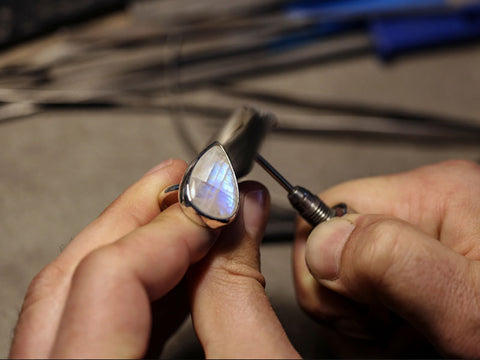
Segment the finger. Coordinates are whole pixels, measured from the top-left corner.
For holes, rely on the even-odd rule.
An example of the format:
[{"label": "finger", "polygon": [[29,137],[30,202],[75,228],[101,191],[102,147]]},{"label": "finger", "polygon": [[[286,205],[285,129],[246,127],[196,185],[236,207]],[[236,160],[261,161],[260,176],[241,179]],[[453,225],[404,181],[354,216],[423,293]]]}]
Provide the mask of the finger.
[{"label": "finger", "polygon": [[101,246],[112,242],[150,221],[159,214],[158,193],[167,186],[179,181],[186,165],[183,161],[170,159],[162,163],[148,172],[136,183],[131,186],[102,213],[95,221],[88,226],[71,242],[57,259],[42,270],[32,282],[27,292],[11,349],[10,356],[25,357],[47,357],[51,348],[69,288],[72,275],[75,268],[83,257],[93,250]]},{"label": "finger", "polygon": [[158,198],[159,192],[168,186],[179,182],[187,166],[185,162],[180,160],[170,159],[158,165],[145,174],[139,181],[132,185],[111,204],[107,207],[97,219],[88,226],[68,245],[57,261],[70,269],[72,264],[78,263],[86,254],[99,247],[117,240],[132,231],[148,223],[160,213]]},{"label": "finger", "polygon": [[212,245],[218,233],[196,224],[184,215],[178,203],[169,208],[148,224],[134,231],[115,243],[105,246],[89,254],[80,264],[75,272],[70,292],[61,321],[52,353],[53,357],[67,358],[72,357],[107,357],[111,358],[130,357],[140,357],[145,353],[151,325],[150,303],[162,297],[179,283],[190,265],[203,257]]},{"label": "finger", "polygon": [[185,277],[176,287],[163,297],[151,304],[152,314],[152,323],[147,351],[143,356],[147,359],[160,359],[165,343],[179,328],[188,316],[190,312],[187,282]]},{"label": "finger", "polygon": [[[386,216],[348,215],[342,218],[334,219],[315,228],[308,239],[306,247],[306,260],[310,271],[318,282],[332,290],[361,303],[372,304],[380,303],[398,314],[418,328],[435,344],[443,346],[439,349],[449,355],[469,357],[479,353],[480,335],[475,330],[478,325],[478,312],[475,302],[479,295],[478,263],[472,262],[448,248],[415,227],[401,220]],[[464,334],[473,334],[466,338]]]},{"label": "finger", "polygon": [[[419,227],[427,234],[440,240],[443,244],[472,259],[480,259],[480,251],[478,246],[473,246],[471,239],[477,239],[480,233],[475,216],[480,210],[479,205],[471,200],[480,197],[480,187],[474,183],[480,182],[480,173],[478,164],[465,161],[451,161],[427,166],[400,174],[376,177],[350,181],[332,188],[321,194],[321,198],[328,204],[333,205],[340,202],[345,202],[360,213],[371,213],[391,215],[405,220]],[[311,276],[305,262],[305,243],[312,227],[303,221],[298,221],[293,256],[293,269],[298,301],[303,308],[317,319],[331,323],[343,317],[352,318],[351,307],[345,306],[339,297],[323,289]]]},{"label": "finger", "polygon": [[376,334],[376,328],[377,322],[372,320],[372,315],[375,315],[375,320],[379,319],[378,323],[383,325],[385,316],[378,316],[377,312],[382,310],[374,309],[364,305],[360,304],[337,293],[319,283],[309,271],[305,258],[306,241],[313,228],[302,219],[298,217],[293,248],[292,257],[293,273],[296,297],[299,305],[307,314],[317,321],[334,329],[343,336],[343,339],[368,340],[374,339]]},{"label": "finger", "polygon": [[[305,253],[306,241],[313,228],[306,222],[301,219],[297,222],[293,252],[293,270],[296,293],[299,304],[306,312],[317,320],[337,328],[343,333],[345,327],[350,328],[347,332],[351,335],[364,333],[365,330],[358,319],[360,315],[348,300],[323,286],[316,281],[310,272],[305,261]],[[410,216],[408,203],[412,197],[404,194],[409,189],[416,189],[423,184],[422,176],[415,175],[415,171],[391,176],[381,176],[350,181],[336,186],[319,195],[326,203],[332,205],[343,202],[348,203],[349,207],[361,213],[380,213],[394,215],[408,220]],[[355,327],[359,331],[352,331]],[[425,192],[423,188],[420,192]]]},{"label": "finger", "polygon": [[[480,210],[480,206],[474,199],[480,198],[480,167],[477,163],[461,160],[453,160],[425,166],[398,174],[374,177],[350,181],[334,187],[321,194],[321,198],[328,204],[334,205],[341,202],[345,202],[358,213],[390,215],[404,220],[416,226],[429,235],[440,240],[461,254],[461,246],[448,241],[450,233],[456,238],[478,236],[480,232],[477,226],[472,226],[471,222],[476,221],[476,215]],[[458,221],[469,225],[459,229]],[[439,238],[440,231],[444,232],[444,236]]]},{"label": "finger", "polygon": [[207,258],[191,270],[191,307],[195,329],[207,357],[222,358],[234,357],[249,358],[298,357],[298,353],[293,348],[271,306],[264,290],[265,281],[260,271],[260,260],[259,247],[266,225],[270,205],[268,191],[258,183],[247,182],[240,185],[241,193],[241,209],[236,221],[224,231]]},{"label": "finger", "polygon": [[[316,320],[333,327],[343,334],[357,338],[365,338],[367,333],[362,324],[362,320],[366,311],[362,306],[344,297],[325,287],[318,282],[310,272],[305,261],[305,252],[306,242],[297,240],[294,243],[293,253],[294,281],[296,297],[298,302],[305,312],[306,312]],[[296,233],[296,237],[307,238],[311,230],[310,226],[299,226],[301,230]],[[299,222],[304,220],[298,219]]]}]

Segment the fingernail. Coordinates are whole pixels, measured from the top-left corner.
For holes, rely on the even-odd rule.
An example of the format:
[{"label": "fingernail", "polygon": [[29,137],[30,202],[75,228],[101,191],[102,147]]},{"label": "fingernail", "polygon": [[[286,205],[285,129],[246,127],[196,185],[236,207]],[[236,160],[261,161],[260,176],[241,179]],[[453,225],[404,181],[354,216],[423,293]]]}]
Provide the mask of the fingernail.
[{"label": "fingernail", "polygon": [[144,176],[146,176],[156,172],[159,171],[159,170],[169,166],[172,165],[174,160],[170,158],[157,165],[144,174]]},{"label": "fingernail", "polygon": [[329,280],[334,280],[338,278],[342,253],[344,247],[347,240],[355,227],[353,223],[343,218],[335,218],[319,225],[313,230],[308,239],[306,245],[306,261],[309,268],[314,277],[318,279]]},{"label": "fingernail", "polygon": [[244,198],[243,207],[243,211],[244,223],[245,229],[250,236],[256,237],[259,231],[263,229],[265,216],[264,212],[267,195],[264,190],[255,190],[247,193]]}]

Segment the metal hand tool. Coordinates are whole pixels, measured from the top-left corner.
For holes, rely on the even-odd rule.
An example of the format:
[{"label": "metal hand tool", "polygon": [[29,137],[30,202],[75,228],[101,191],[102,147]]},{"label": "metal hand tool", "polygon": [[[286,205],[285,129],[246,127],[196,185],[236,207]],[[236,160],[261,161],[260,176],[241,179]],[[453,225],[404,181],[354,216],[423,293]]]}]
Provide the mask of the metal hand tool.
[{"label": "metal hand tool", "polygon": [[313,226],[337,216],[343,216],[347,211],[347,206],[344,204],[337,205],[332,208],[328,207],[320,198],[308,190],[300,186],[293,186],[270,164],[258,153],[260,147],[263,140],[276,121],[276,117],[271,113],[266,112],[262,113],[250,107],[244,107],[235,111],[230,118],[218,133],[214,136],[213,141],[217,141],[223,145],[229,157],[238,178],[248,174],[255,160],[288,192],[288,199],[295,210],[308,222]]},{"label": "metal hand tool", "polygon": [[288,198],[291,204],[297,211],[310,225],[315,226],[334,217],[344,216],[347,212],[347,206],[343,203],[337,205],[332,208],[328,207],[320,198],[308,190],[300,186],[294,186],[289,182],[264,158],[259,154],[257,154],[256,159],[257,163],[281,185],[288,193]]}]

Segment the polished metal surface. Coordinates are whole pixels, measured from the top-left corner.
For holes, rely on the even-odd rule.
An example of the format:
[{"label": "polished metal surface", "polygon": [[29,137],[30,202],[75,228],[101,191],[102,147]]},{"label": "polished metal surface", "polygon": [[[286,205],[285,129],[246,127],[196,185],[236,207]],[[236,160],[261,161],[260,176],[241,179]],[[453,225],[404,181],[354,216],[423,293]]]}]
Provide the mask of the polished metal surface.
[{"label": "polished metal surface", "polygon": [[162,211],[169,207],[171,205],[176,202],[178,202],[178,198],[179,184],[177,184],[169,186],[162,191],[159,196],[159,202],[160,208]]}]

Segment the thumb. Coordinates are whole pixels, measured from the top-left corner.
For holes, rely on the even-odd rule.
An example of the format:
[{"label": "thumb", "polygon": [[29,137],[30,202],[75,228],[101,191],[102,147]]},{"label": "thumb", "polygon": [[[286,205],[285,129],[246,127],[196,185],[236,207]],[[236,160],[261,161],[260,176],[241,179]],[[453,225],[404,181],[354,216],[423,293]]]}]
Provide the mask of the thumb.
[{"label": "thumb", "polygon": [[479,353],[479,334],[474,330],[478,325],[478,311],[475,303],[479,296],[478,265],[443,245],[440,241],[430,237],[410,224],[395,218],[377,215],[348,215],[317,226],[310,235],[306,247],[306,262],[311,272],[319,283],[351,299],[368,304],[380,303],[401,316],[423,332],[444,353],[468,357]]},{"label": "thumb", "polygon": [[253,182],[240,183],[241,197],[241,206],[238,216],[232,224],[224,229],[216,244],[205,259],[194,267],[190,273],[192,318],[197,335],[204,349],[207,358],[227,358],[231,357],[248,358],[299,357],[298,353],[292,347],[265,293],[265,281],[260,271],[260,259],[259,246],[265,230],[269,209],[269,196],[267,190],[260,184]]}]

